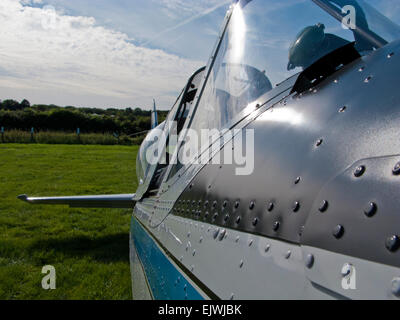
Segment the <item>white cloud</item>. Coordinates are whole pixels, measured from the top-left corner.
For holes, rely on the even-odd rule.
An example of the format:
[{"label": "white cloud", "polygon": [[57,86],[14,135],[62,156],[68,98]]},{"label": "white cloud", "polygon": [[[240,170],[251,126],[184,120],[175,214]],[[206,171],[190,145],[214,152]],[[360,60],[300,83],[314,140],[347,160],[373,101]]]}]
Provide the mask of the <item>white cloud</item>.
[{"label": "white cloud", "polygon": [[[169,108],[176,98],[170,92],[180,91],[189,75],[202,65],[202,62],[188,60],[161,51],[135,46],[125,34],[97,25],[94,17],[70,16],[44,8],[36,8],[22,5],[32,3],[41,3],[41,0],[0,0],[0,98],[8,98],[7,93],[18,99],[25,97],[35,102],[57,103],[63,105],[85,105],[102,107],[109,106],[150,106],[153,97],[157,98],[161,106]],[[48,101],[49,97],[55,100]]]}]

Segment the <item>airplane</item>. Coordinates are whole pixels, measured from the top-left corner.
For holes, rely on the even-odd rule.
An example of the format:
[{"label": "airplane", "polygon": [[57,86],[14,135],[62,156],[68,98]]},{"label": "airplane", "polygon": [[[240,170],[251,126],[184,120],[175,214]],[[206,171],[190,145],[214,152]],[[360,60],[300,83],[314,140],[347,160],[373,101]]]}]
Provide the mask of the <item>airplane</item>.
[{"label": "airplane", "polygon": [[399,137],[400,93],[395,84],[400,80],[400,15],[388,0],[308,0],[304,1],[240,0],[231,4],[207,66],[200,69],[191,76],[165,121],[159,125],[153,116],[152,129],[140,148],[136,164],[139,186],[135,194],[52,198],[22,196],[18,198],[32,204],[65,205],[88,208],[129,208],[133,210],[130,235],[130,256],[134,299],[186,300],[347,299],[379,299],[400,300],[400,141]]}]

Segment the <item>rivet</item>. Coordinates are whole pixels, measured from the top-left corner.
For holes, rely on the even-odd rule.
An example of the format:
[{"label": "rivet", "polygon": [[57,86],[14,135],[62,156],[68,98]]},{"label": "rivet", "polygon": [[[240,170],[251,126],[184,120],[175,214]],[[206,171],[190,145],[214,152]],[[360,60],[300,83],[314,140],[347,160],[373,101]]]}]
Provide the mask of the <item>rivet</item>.
[{"label": "rivet", "polygon": [[344,113],[347,109],[346,105],[345,107],[344,105],[343,107],[339,109],[339,113]]},{"label": "rivet", "polygon": [[195,256],[196,254],[196,250],[193,250],[193,254],[191,255]]},{"label": "rivet", "polygon": [[204,206],[204,207],[208,207],[209,203],[209,201],[205,201]]},{"label": "rivet", "polygon": [[276,221],[273,225],[273,229],[275,232],[279,230],[280,226],[280,222]]},{"label": "rivet", "polygon": [[245,261],[241,260],[239,266],[239,268],[243,268],[244,264],[244,262]]},{"label": "rivet", "polygon": [[232,293],[230,297],[230,300],[234,300],[235,296],[233,293]]},{"label": "rivet", "polygon": [[285,259],[289,259],[291,255],[291,251],[289,249],[288,251],[285,255]]},{"label": "rivet", "polygon": [[224,221],[227,222],[228,221],[230,216],[229,215],[228,213],[226,216],[225,214]]},{"label": "rivet", "polygon": [[305,262],[306,267],[309,269],[311,269],[313,267],[315,258],[314,257],[312,254],[308,254],[306,257]]},{"label": "rivet", "polygon": [[335,83],[337,84],[339,82],[338,79],[335,79],[334,82]]},{"label": "rivet", "polygon": [[223,206],[223,208],[226,208],[228,203],[228,201],[224,201]]},{"label": "rivet", "polygon": [[209,212],[205,212],[204,218],[208,218],[209,214]]},{"label": "rivet", "polygon": [[252,210],[253,210],[255,206],[255,202],[253,201],[252,201],[249,206],[249,209]]},{"label": "rivet", "polygon": [[236,219],[236,224],[239,224],[241,220],[241,218],[239,215]]},{"label": "rivet", "polygon": [[395,166],[392,172],[393,172],[393,174],[397,176],[400,175],[400,162],[398,162]]},{"label": "rivet", "polygon": [[193,188],[193,184],[191,184],[189,188],[190,189],[192,189]]},{"label": "rivet", "polygon": [[365,67],[360,67],[362,68],[358,68],[360,69],[357,71],[362,72],[365,70]]},{"label": "rivet", "polygon": [[369,203],[367,207],[364,210],[364,214],[368,217],[370,218],[374,216],[377,212],[378,207],[377,207],[376,203],[372,202],[370,203]]},{"label": "rivet", "polygon": [[265,249],[265,253],[268,253],[270,250],[271,246],[269,244],[267,245],[266,245]]},{"label": "rivet", "polygon": [[299,233],[300,238],[303,234],[305,229],[305,226],[301,226],[299,232]]},{"label": "rivet", "polygon": [[240,204],[239,200],[238,202],[237,200],[235,203],[235,209],[238,209]]},{"label": "rivet", "polygon": [[326,212],[329,206],[329,205],[328,201],[324,200],[321,204],[321,207],[320,205],[319,210],[321,213]]},{"label": "rivet", "polygon": [[248,246],[251,247],[253,245],[254,241],[255,240],[250,240]]},{"label": "rivet", "polygon": [[226,230],[224,230],[226,229],[222,230],[219,236],[219,240],[221,241],[225,238],[226,234]]},{"label": "rivet", "polygon": [[339,239],[343,237],[345,230],[343,226],[341,225],[339,225],[335,227],[333,231],[333,236],[337,239]]},{"label": "rivet", "polygon": [[394,252],[398,250],[400,247],[400,240],[399,236],[395,235],[392,236],[388,238],[387,237],[386,243],[386,247],[390,252]]},{"label": "rivet", "polygon": [[187,237],[190,238],[191,234],[192,233],[188,232]]},{"label": "rivet", "polygon": [[214,222],[218,217],[218,213],[215,213],[213,217]]},{"label": "rivet", "polygon": [[365,83],[369,83],[372,79],[373,77],[372,76],[368,76],[364,81]]},{"label": "rivet", "polygon": [[219,235],[220,229],[217,229],[215,230],[213,235],[214,239],[217,239],[218,235]]},{"label": "rivet", "polygon": [[366,167],[362,165],[362,166],[357,167],[354,173],[354,176],[358,178],[362,176],[365,172],[366,171]]},{"label": "rivet", "polygon": [[256,218],[252,221],[254,222],[252,223],[254,227],[258,224],[258,218]]},{"label": "rivet", "polygon": [[238,243],[240,239],[240,237],[238,235],[235,240],[236,243]]},{"label": "rivet", "polygon": [[296,201],[293,206],[292,210],[294,211],[292,212],[298,212],[300,209],[300,203],[297,201]]},{"label": "rivet", "polygon": [[214,201],[213,204],[213,208],[216,208],[217,204],[217,201]]},{"label": "rivet", "polygon": [[200,237],[199,243],[202,243],[203,241],[203,237]]},{"label": "rivet", "polygon": [[395,54],[396,53],[392,52],[390,53],[389,53],[387,57],[388,59],[392,58]]},{"label": "rivet", "polygon": [[295,181],[295,183],[296,185],[300,183],[301,179],[301,177],[297,177]]},{"label": "rivet", "polygon": [[272,202],[271,201],[268,205],[268,212],[272,212],[274,209],[274,203]]},{"label": "rivet", "polygon": [[323,142],[323,139],[319,139],[316,144],[317,147],[321,146]]},{"label": "rivet", "polygon": [[393,278],[392,285],[392,291],[393,295],[397,296],[396,297],[400,298],[400,278],[395,278],[394,280]]}]

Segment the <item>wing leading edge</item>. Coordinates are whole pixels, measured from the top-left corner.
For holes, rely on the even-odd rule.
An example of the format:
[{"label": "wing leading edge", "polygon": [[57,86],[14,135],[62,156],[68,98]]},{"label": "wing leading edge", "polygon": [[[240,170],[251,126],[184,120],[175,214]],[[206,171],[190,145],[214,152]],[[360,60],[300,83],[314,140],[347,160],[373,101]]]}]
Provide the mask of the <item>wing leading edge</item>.
[{"label": "wing leading edge", "polygon": [[134,208],[136,201],[134,201],[135,194],[123,194],[119,195],[108,195],[86,196],[58,197],[29,197],[26,195],[21,195],[17,198],[30,204],[51,205],[67,205],[73,208],[108,208],[123,209]]}]

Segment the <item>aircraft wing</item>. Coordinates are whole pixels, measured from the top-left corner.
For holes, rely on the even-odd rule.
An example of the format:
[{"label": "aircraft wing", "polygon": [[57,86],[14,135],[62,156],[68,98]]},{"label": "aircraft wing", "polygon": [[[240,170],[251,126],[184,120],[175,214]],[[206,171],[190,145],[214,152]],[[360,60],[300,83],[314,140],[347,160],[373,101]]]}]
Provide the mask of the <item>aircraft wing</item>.
[{"label": "aircraft wing", "polygon": [[58,197],[29,197],[26,195],[21,195],[17,198],[30,204],[51,205],[67,205],[73,208],[118,208],[122,209],[129,208],[134,208],[136,201],[133,200],[136,194],[123,194],[119,195],[108,195],[86,196]]}]

